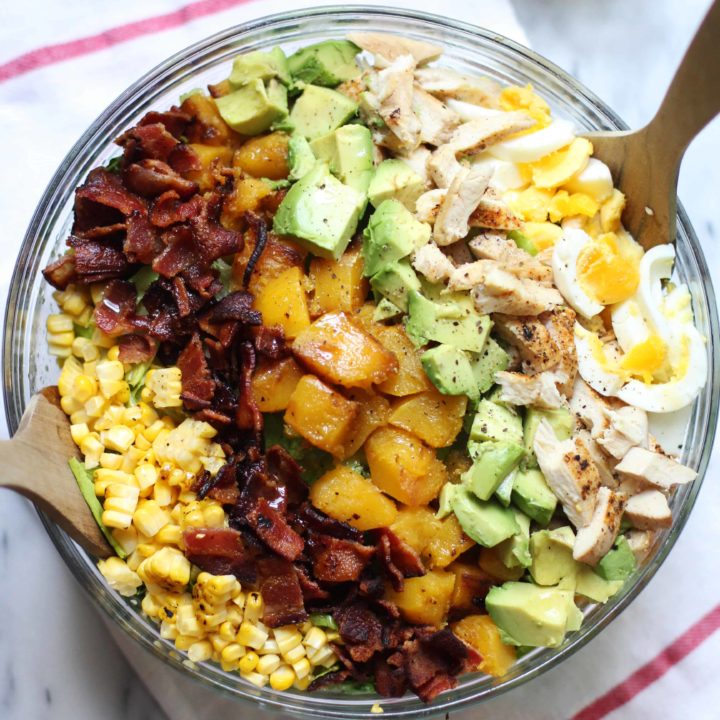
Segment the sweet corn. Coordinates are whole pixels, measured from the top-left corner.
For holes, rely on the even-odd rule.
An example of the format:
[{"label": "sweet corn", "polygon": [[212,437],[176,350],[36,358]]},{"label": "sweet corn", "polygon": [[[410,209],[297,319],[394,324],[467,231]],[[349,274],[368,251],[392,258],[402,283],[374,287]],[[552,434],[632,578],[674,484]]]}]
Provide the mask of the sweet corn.
[{"label": "sweet corn", "polygon": [[173,503],[173,491],[166,481],[158,480],[153,487],[153,499],[162,507],[166,507]]},{"label": "sweet corn", "polygon": [[302,658],[302,659],[292,664],[292,668],[294,672],[297,679],[302,679],[306,677],[310,674],[311,668],[310,662],[306,658]]},{"label": "sweet corn", "polygon": [[100,464],[101,468],[111,470],[117,470],[121,467],[122,461],[122,457],[120,454],[103,452],[100,457]]},{"label": "sweet corn", "polygon": [[160,636],[164,639],[170,640],[174,640],[178,637],[178,633],[176,625],[165,620],[163,620],[160,625]]},{"label": "sweet corn", "polygon": [[58,381],[58,386],[59,394],[63,397],[71,395],[75,378],[83,372],[82,366],[76,358],[72,357],[68,357],[64,362]]},{"label": "sweet corn", "polygon": [[261,656],[256,667],[256,671],[264,675],[269,675],[275,671],[281,664],[281,660],[279,656],[275,654],[269,654]]},{"label": "sweet corn", "polygon": [[279,650],[278,645],[274,638],[268,637],[268,638],[263,645],[258,651],[260,655],[269,654],[278,654]]},{"label": "sweet corn", "polygon": [[257,656],[253,653],[246,654],[245,649],[241,644],[231,642],[231,643],[225,646],[221,653],[221,658],[224,663],[237,663],[241,658],[245,659],[250,655],[254,655],[255,659],[245,663],[247,673],[253,671],[257,663]]},{"label": "sweet corn", "polygon": [[208,637],[211,643],[214,651],[219,654],[229,645],[231,644],[229,640],[224,639],[217,633],[213,633]]},{"label": "sweet corn", "polygon": [[133,516],[133,523],[137,530],[150,537],[154,537],[159,531],[168,524],[170,520],[169,516],[154,500],[141,500]]},{"label": "sweet corn", "polygon": [[97,433],[91,432],[83,439],[80,445],[80,449],[85,458],[85,467],[88,469],[92,469],[98,466],[101,456],[104,451],[104,447],[100,441]]},{"label": "sweet corn", "polygon": [[73,332],[73,320],[69,315],[63,314],[50,314],[46,321],[46,327],[49,333],[53,335],[69,332]]},{"label": "sweet corn", "polygon": [[242,656],[239,662],[239,669],[241,673],[249,673],[255,670],[259,661],[259,657],[256,653],[252,651],[248,651],[244,656]]},{"label": "sweet corn", "polygon": [[71,424],[79,424],[86,423],[92,429],[94,429],[93,421],[89,417],[83,408],[70,414],[70,420]]},{"label": "sweet corn", "polygon": [[319,627],[313,626],[304,637],[303,642],[306,646],[310,647],[316,650],[326,645],[327,643],[327,637],[325,632]]},{"label": "sweet corn", "polygon": [[112,532],[113,537],[120,547],[129,555],[136,549],[138,544],[137,533],[134,527],[131,526],[125,529],[115,528]]},{"label": "sweet corn", "polygon": [[[175,548],[164,546],[147,559],[142,562],[138,569],[138,573],[150,590],[154,592],[171,591],[180,591],[186,587],[190,579],[190,563],[181,551]],[[192,607],[190,603],[189,608],[192,614]]]},{"label": "sweet corn", "polygon": [[99,359],[99,351],[96,345],[94,345],[90,339],[83,337],[75,337],[71,346],[72,354],[87,363]]},{"label": "sweet corn", "polygon": [[175,647],[180,650],[185,651],[189,650],[190,647],[198,641],[198,637],[189,635],[178,634],[175,640]]},{"label": "sweet corn", "polygon": [[149,390],[151,394],[151,400],[155,407],[161,408],[182,406],[182,400],[180,396],[182,391],[182,374],[180,369],[176,367],[170,367],[168,368],[154,369],[147,373],[145,384],[145,389]]},{"label": "sweet corn", "polygon": [[105,494],[104,511],[102,517],[103,523],[109,527],[125,529],[131,525],[132,517],[138,503],[139,491],[137,487],[121,483],[111,483],[106,487]]},{"label": "sweet corn", "polygon": [[162,609],[162,606],[151,593],[147,593],[142,600],[141,607],[145,614],[152,618],[158,618]]},{"label": "sweet corn", "polygon": [[193,662],[203,662],[212,658],[213,648],[209,641],[203,640],[204,641],[197,642],[190,646],[188,650],[188,658]]},{"label": "sweet corn", "polygon": [[249,673],[241,673],[241,677],[246,680],[259,687],[263,687],[267,684],[268,680],[267,676],[262,675],[258,673],[253,672]]},{"label": "sweet corn", "polygon": [[78,401],[73,395],[68,395],[61,398],[60,403],[61,408],[66,415],[70,415],[83,409],[84,407],[82,403]]},{"label": "sweet corn", "polygon": [[246,620],[241,625],[237,635],[237,641],[256,650],[261,649],[268,637],[268,633],[261,629],[257,626]]},{"label": "sweet corn", "polygon": [[225,511],[221,505],[213,503],[205,506],[202,511],[205,526],[209,528],[222,528],[225,524]]},{"label": "sweet corn", "polygon": [[204,636],[204,632],[193,612],[192,606],[182,605],[178,610],[176,616],[176,625],[179,633],[186,636],[191,636],[196,638]]},{"label": "sweet corn", "polygon": [[182,530],[177,524],[168,523],[157,532],[154,539],[159,543],[169,545],[179,545],[182,539]]},{"label": "sweet corn", "polygon": [[80,446],[85,437],[90,433],[87,423],[81,423],[79,424],[72,424],[70,427],[71,436],[76,445]]},{"label": "sweet corn", "polygon": [[143,491],[148,490],[154,486],[157,480],[158,476],[157,468],[153,465],[148,463],[141,463],[134,469],[134,475],[142,493]]},{"label": "sweet corn", "polygon": [[280,654],[284,656],[288,652],[292,650],[303,642],[303,637],[299,631],[293,626],[275,628],[273,634],[274,638],[277,643]]},{"label": "sweet corn", "polygon": [[237,632],[237,627],[233,623],[229,621],[224,621],[220,626],[218,630],[219,636],[224,640],[231,642],[235,640]]},{"label": "sweet corn", "polygon": [[295,672],[285,664],[274,671],[270,676],[270,684],[273,689],[279,691],[284,691],[291,687],[296,678]]},{"label": "sweet corn", "polygon": [[299,645],[298,646],[284,654],[284,658],[288,663],[292,664],[300,661],[306,654],[305,646]]},{"label": "sweet corn", "polygon": [[251,623],[258,621],[263,614],[264,610],[264,603],[261,595],[255,591],[248,594],[245,607],[245,619]]},{"label": "sweet corn", "polygon": [[124,561],[118,557],[110,557],[105,560],[101,560],[98,564],[98,569],[105,578],[110,586],[112,588],[124,596],[133,596],[142,584],[142,581],[138,574],[132,571]]},{"label": "sweet corn", "polygon": [[94,418],[100,418],[108,407],[108,401],[102,396],[97,395],[92,397],[85,403],[84,408],[89,417]]},{"label": "sweet corn", "polygon": [[93,377],[84,374],[80,374],[75,379],[73,385],[73,390],[72,395],[79,403],[83,404],[97,393],[98,388],[97,383]]}]

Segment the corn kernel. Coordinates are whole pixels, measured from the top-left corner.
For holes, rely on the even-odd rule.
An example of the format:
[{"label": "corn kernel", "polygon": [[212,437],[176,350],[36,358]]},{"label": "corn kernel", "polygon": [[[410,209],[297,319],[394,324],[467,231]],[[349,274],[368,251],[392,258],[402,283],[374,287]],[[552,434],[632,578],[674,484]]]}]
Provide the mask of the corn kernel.
[{"label": "corn kernel", "polygon": [[122,455],[114,453],[103,452],[100,457],[100,464],[101,468],[115,471],[119,470],[122,463]]},{"label": "corn kernel", "polygon": [[285,665],[275,670],[270,676],[270,684],[273,689],[279,691],[284,691],[291,687],[296,678],[295,673],[292,668]]},{"label": "corn kernel", "polygon": [[328,630],[326,633],[327,640],[329,643],[336,642],[340,640],[340,636],[338,632],[336,631]]},{"label": "corn kernel", "polygon": [[141,500],[133,516],[133,523],[138,530],[149,537],[154,537],[160,529],[167,525],[170,519],[168,514],[153,500]]},{"label": "corn kernel", "polygon": [[249,673],[254,671],[259,661],[259,657],[256,653],[252,651],[248,651],[239,661],[239,669],[241,673]]},{"label": "corn kernel", "polygon": [[295,682],[293,683],[293,687],[301,691],[306,690],[309,686],[312,680],[311,676],[307,676],[303,678],[296,678]]},{"label": "corn kernel", "polygon": [[76,445],[80,446],[82,441],[90,432],[87,423],[82,423],[80,424],[74,424],[70,426],[71,436]]},{"label": "corn kernel", "polygon": [[268,637],[268,633],[262,630],[252,623],[245,620],[241,625],[237,637],[237,642],[250,647],[256,650],[260,649],[264,644]]},{"label": "corn kernel", "polygon": [[108,361],[113,362],[118,361],[119,355],[119,351],[120,349],[118,345],[114,345],[108,349],[106,356]]},{"label": "corn kernel", "polygon": [[98,395],[89,399],[85,404],[85,410],[91,418],[100,418],[108,407],[108,401],[103,397]]},{"label": "corn kernel", "polygon": [[89,427],[94,428],[93,421],[89,417],[83,408],[70,414],[70,420],[71,424],[81,424],[83,423],[88,424]]},{"label": "corn kernel", "polygon": [[225,524],[225,512],[222,506],[218,504],[212,504],[206,506],[203,510],[203,516],[206,527],[213,528],[222,528]]},{"label": "corn kernel", "polygon": [[145,490],[153,486],[157,480],[158,474],[157,470],[154,466],[147,463],[142,463],[137,466],[134,471],[134,474],[141,491]]},{"label": "corn kernel", "polygon": [[60,333],[73,332],[73,321],[70,316],[63,314],[52,314],[47,317],[46,326],[48,332],[55,335]]},{"label": "corn kernel", "polygon": [[94,378],[85,374],[81,374],[75,378],[73,386],[73,395],[80,403],[84,403],[96,394],[98,389],[97,384]]},{"label": "corn kernel", "polygon": [[137,540],[137,533],[134,527],[131,526],[125,529],[115,528],[112,532],[113,537],[120,547],[129,555],[137,548],[138,541]]},{"label": "corn kernel", "polygon": [[260,658],[256,667],[256,671],[264,675],[269,675],[275,671],[281,664],[281,660],[279,656],[275,654],[267,654]]},{"label": "corn kernel", "polygon": [[256,592],[251,592],[247,597],[245,609],[245,618],[250,622],[255,622],[263,615],[264,609],[264,603],[260,594]]},{"label": "corn kernel", "polygon": [[197,642],[198,638],[193,636],[178,634],[175,640],[175,647],[182,651],[187,651],[191,646]]},{"label": "corn kernel", "polygon": [[124,366],[117,358],[117,354],[119,350],[116,345],[108,351],[106,360],[98,363],[96,369],[96,373],[98,380],[116,381],[120,381],[124,379]]},{"label": "corn kernel", "polygon": [[305,636],[302,642],[307,646],[317,649],[327,644],[327,637],[325,632],[320,627],[313,626]]},{"label": "corn kernel", "polygon": [[154,539],[159,543],[170,545],[179,545],[182,539],[182,529],[177,524],[168,523],[157,532]]},{"label": "corn kernel", "polygon": [[238,607],[232,603],[229,603],[227,610],[227,620],[237,627],[241,625],[244,619],[244,615],[242,610]]},{"label": "corn kernel", "polygon": [[268,638],[261,648],[257,651],[261,654],[278,654],[279,650],[277,642],[272,638]]},{"label": "corn kernel", "polygon": [[290,650],[284,654],[284,658],[288,663],[292,664],[300,661],[306,655],[306,651],[303,645],[298,645],[298,646]]},{"label": "corn kernel", "polygon": [[61,398],[60,403],[61,408],[65,414],[70,416],[74,413],[79,411],[83,409],[83,404],[73,395],[67,395]]},{"label": "corn kernel", "polygon": [[160,617],[161,605],[156,600],[152,594],[147,593],[144,597],[141,604],[142,611],[149,617],[154,618]]},{"label": "corn kernel", "polygon": [[182,374],[180,369],[176,367],[155,369],[147,374],[145,384],[145,388],[150,390],[153,404],[158,408],[173,407],[179,407],[183,404],[180,395],[182,391]]},{"label": "corn kernel", "polygon": [[87,305],[85,297],[80,292],[74,292],[69,294],[62,305],[64,311],[72,315],[76,316],[83,312],[86,309]]},{"label": "corn kernel", "polygon": [[80,337],[76,337],[73,342],[71,350],[73,354],[87,363],[99,359],[99,353],[98,349],[88,338]]},{"label": "corn kernel", "polygon": [[334,664],[337,660],[337,658],[331,646],[328,645],[318,650],[311,656],[309,658],[313,665],[321,665],[327,667]]},{"label": "corn kernel", "polygon": [[181,606],[178,610],[176,616],[176,625],[179,632],[183,635],[190,636],[198,638],[203,636],[204,632],[197,620],[194,614],[191,606]]},{"label": "corn kernel", "polygon": [[267,684],[268,680],[267,676],[262,675],[258,673],[251,672],[251,673],[241,673],[241,677],[246,680],[259,687],[263,687]]},{"label": "corn kernel", "polygon": [[194,643],[188,650],[188,658],[193,662],[203,662],[209,660],[212,656],[213,649],[211,643],[205,640]]},{"label": "corn kernel", "polygon": [[218,632],[219,636],[223,639],[231,642],[234,641],[237,633],[237,628],[233,623],[229,621],[224,621],[220,626]]},{"label": "corn kernel", "polygon": [[311,670],[311,666],[307,658],[304,658],[292,664],[292,668],[295,673],[297,679],[302,679],[308,676]]},{"label": "corn kernel", "polygon": [[123,456],[123,462],[121,468],[124,472],[134,473],[134,470],[138,463],[143,457],[143,452],[134,447],[130,447]]},{"label": "corn kernel", "polygon": [[85,457],[85,468],[90,469],[97,467],[101,456],[104,450],[104,446],[100,443],[98,433],[90,432],[83,440],[80,446],[81,451]]},{"label": "corn kernel", "polygon": [[173,502],[173,491],[166,481],[157,480],[153,488],[153,498],[159,506],[166,507]]},{"label": "corn kernel", "polygon": [[82,372],[87,375],[92,377],[96,377],[96,371],[97,361],[88,361],[83,363],[82,368]]},{"label": "corn kernel", "polygon": [[58,382],[58,386],[59,394],[63,397],[71,395],[75,377],[82,373],[82,367],[77,359],[73,357],[69,357],[64,361],[63,366]]},{"label": "corn kernel", "polygon": [[110,483],[105,490],[105,499],[103,517],[103,523],[109,527],[115,527],[124,529],[129,527],[138,501],[139,492],[138,488],[133,486],[122,483]]},{"label": "corn kernel", "polygon": [[208,637],[215,652],[221,654],[223,650],[231,644],[229,640],[223,639],[218,633],[214,633]]},{"label": "corn kernel", "polygon": [[121,559],[117,557],[110,557],[106,559],[99,561],[98,568],[111,587],[122,595],[128,597],[133,596],[142,584],[141,578]]},{"label": "corn kernel", "polygon": [[66,346],[58,345],[49,340],[47,345],[49,354],[55,357],[60,358],[67,358],[71,356],[71,349]]},{"label": "corn kernel", "polygon": [[152,444],[146,439],[142,433],[136,433],[135,442],[135,447],[140,450],[145,451],[152,449]]},{"label": "corn kernel", "polygon": [[[191,568],[190,563],[180,550],[165,546],[159,549],[150,557],[143,561],[138,569],[138,573],[150,590],[160,592],[165,590],[177,592],[185,588],[189,582]],[[194,613],[190,597],[190,602],[185,605],[194,620]]]},{"label": "corn kernel", "polygon": [[178,636],[178,632],[175,624],[169,622],[165,620],[163,620],[160,625],[160,636],[164,639],[170,640],[174,640]]},{"label": "corn kernel", "polygon": [[254,670],[257,663],[257,657],[253,652],[246,655],[245,648],[241,645],[237,643],[229,643],[221,652],[221,657],[224,662],[229,663],[234,663],[243,658],[247,658],[249,654],[255,656],[254,665],[252,659],[246,664],[248,668],[247,672]]}]

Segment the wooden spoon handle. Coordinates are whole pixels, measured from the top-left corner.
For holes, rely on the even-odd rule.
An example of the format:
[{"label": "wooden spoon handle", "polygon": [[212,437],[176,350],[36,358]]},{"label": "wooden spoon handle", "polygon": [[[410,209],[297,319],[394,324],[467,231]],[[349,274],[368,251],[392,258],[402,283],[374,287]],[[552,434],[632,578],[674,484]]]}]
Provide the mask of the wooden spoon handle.
[{"label": "wooden spoon handle", "polygon": [[655,139],[654,150],[664,146],[669,158],[678,163],[689,143],[720,111],[720,0],[715,0],[703,20],[676,73],[657,113],[647,128]]}]

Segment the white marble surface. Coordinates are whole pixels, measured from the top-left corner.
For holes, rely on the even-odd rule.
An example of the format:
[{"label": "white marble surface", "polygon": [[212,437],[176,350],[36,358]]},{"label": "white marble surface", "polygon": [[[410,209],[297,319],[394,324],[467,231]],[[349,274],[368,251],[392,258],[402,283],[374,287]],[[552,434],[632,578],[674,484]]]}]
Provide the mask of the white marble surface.
[{"label": "white marble surface", "polygon": [[[6,492],[0,494],[0,570],[3,580],[0,596],[0,717],[4,720],[140,720],[165,717],[110,639],[92,607],[57,556],[30,505]],[[513,0],[532,46],[580,78],[634,126],[646,121],[659,102],[668,79],[707,3],[703,0],[651,0],[590,2]],[[487,707],[482,717],[550,719],[566,716],[557,712],[557,699],[571,688],[581,688],[588,701],[624,677],[629,658],[638,663],[651,657],[699,617],[698,607],[713,608],[720,598],[720,579],[715,551],[720,542],[720,531],[715,520],[720,494],[711,472],[686,530],[668,561],[631,608],[568,664]],[[717,718],[701,689],[715,683],[720,666],[720,640],[716,635],[665,677],[664,681],[641,695],[611,718]],[[717,287],[720,262],[717,247],[716,193],[720,184],[720,123],[714,122],[689,150],[680,178],[680,195],[708,254]],[[137,659],[173,720],[224,715],[217,706],[210,711],[208,698]],[[650,612],[656,620],[654,632],[639,634],[637,629]],[[482,16],[468,2],[465,13],[468,19],[482,25]],[[11,266],[4,260],[0,265],[0,278],[7,279]],[[0,239],[2,251],[16,246],[15,239]],[[79,34],[63,28],[59,31],[70,37]],[[720,468],[716,447],[714,468]],[[596,683],[602,669],[604,685]],[[198,713],[200,703],[210,712]],[[3,193],[3,206],[12,195]]]}]

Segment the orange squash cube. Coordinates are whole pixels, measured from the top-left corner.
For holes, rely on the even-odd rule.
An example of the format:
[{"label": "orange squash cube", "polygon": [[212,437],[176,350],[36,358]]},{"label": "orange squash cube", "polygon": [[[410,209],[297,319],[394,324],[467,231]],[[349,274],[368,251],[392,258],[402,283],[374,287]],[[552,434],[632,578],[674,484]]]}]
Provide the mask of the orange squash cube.
[{"label": "orange squash cube", "polygon": [[358,403],[359,411],[348,442],[344,451],[344,457],[348,458],[355,454],[362,446],[371,433],[376,429],[386,424],[390,413],[390,404],[386,398],[368,391],[354,389],[346,394],[350,399]]},{"label": "orange squash cube", "polygon": [[284,358],[279,360],[261,364],[256,370],[252,378],[251,385],[253,397],[258,407],[261,412],[278,412],[287,408],[291,396],[304,373],[303,371],[292,358]]},{"label": "orange squash cube", "polygon": [[433,450],[427,446],[417,437],[401,429],[387,426],[375,430],[367,440],[364,447],[373,482],[382,490],[397,500],[407,505],[414,506],[426,505],[437,496],[447,477],[444,465],[437,459]]},{"label": "orange squash cube", "polygon": [[346,522],[362,531],[389,526],[395,519],[397,512],[394,502],[382,493],[378,489],[371,481],[349,468],[341,465],[329,471],[311,485],[309,497],[312,503],[319,509],[335,519]]},{"label": "orange squash cube", "polygon": [[433,389],[394,402],[389,423],[413,433],[429,445],[436,448],[451,446],[461,429],[467,405],[467,397],[444,395]]},{"label": "orange squash cube", "polygon": [[396,518],[390,528],[398,537],[415,550],[421,556],[434,534],[439,531],[442,522],[437,519],[432,509],[426,506],[417,507],[403,507],[398,510]]},{"label": "orange squash cube", "polygon": [[181,110],[193,116],[194,120],[186,130],[191,143],[199,143],[218,146],[229,145],[240,137],[227,125],[220,115],[214,99],[197,91],[186,98],[181,105]]},{"label": "orange squash cube", "polygon": [[214,188],[217,183],[214,176],[216,170],[220,168],[229,166],[232,161],[233,152],[231,148],[226,146],[209,145],[194,143],[188,146],[195,152],[199,159],[201,169],[189,171],[183,174],[187,179],[198,183],[200,192],[205,192]]},{"label": "orange squash cube", "polygon": [[284,417],[286,424],[313,445],[335,456],[341,456],[358,412],[358,405],[342,396],[313,375],[305,375],[298,382],[290,398]]},{"label": "orange squash cube", "polygon": [[506,674],[516,660],[516,651],[514,647],[503,643],[500,636],[499,630],[489,615],[470,615],[451,625],[453,632],[461,639],[476,650],[483,658],[477,669],[495,677],[500,677]]},{"label": "orange squash cube", "polygon": [[492,548],[481,548],[479,558],[479,565],[481,569],[499,583],[507,581],[518,580],[524,573],[524,568],[520,566],[516,568],[507,568],[501,560],[497,546]]},{"label": "orange squash cube", "polygon": [[443,520],[439,529],[433,536],[423,552],[427,556],[430,567],[439,568],[445,568],[463,553],[475,545],[474,541],[464,533],[455,515],[450,515]]},{"label": "orange squash cube", "polygon": [[233,189],[224,201],[221,219],[222,224],[233,229],[241,229],[243,225],[243,216],[245,212],[257,210],[262,199],[272,194],[272,189],[266,181],[250,177],[243,177],[236,180]]},{"label": "orange squash cube", "polygon": [[[277,277],[286,270],[294,267],[303,268],[303,257],[293,245],[284,241],[269,237],[263,250],[258,259],[250,276],[247,290],[253,294],[257,294],[262,287],[269,281]],[[254,242],[246,240],[243,250],[235,256],[232,272],[234,283],[238,288],[242,287],[244,274],[250,257],[254,248]]]},{"label": "orange squash cube", "polygon": [[433,388],[422,367],[420,360],[420,353],[408,337],[402,325],[386,326],[375,324],[371,332],[387,350],[391,351],[395,356],[399,364],[398,372],[377,386],[379,390],[389,395],[400,397],[416,394]]},{"label": "orange squash cube", "polygon": [[310,263],[309,276],[314,288],[310,303],[311,314],[316,317],[325,313],[340,311],[352,313],[359,309],[363,304],[369,289],[369,283],[363,276],[363,261],[359,247],[348,249],[337,261],[316,257]]},{"label": "orange squash cube", "polygon": [[459,561],[455,561],[446,569],[455,573],[456,579],[453,594],[451,600],[451,608],[464,611],[476,610],[481,607],[485,597],[491,586],[496,584],[494,580],[476,565]]},{"label": "orange squash cube", "polygon": [[273,180],[278,180],[286,178],[289,172],[288,163],[288,136],[282,132],[276,132],[269,134],[250,138],[236,151],[233,161],[233,165],[241,169],[246,173],[256,178],[267,178]]},{"label": "orange squash cube", "polygon": [[344,312],[324,314],[309,327],[295,337],[292,349],[297,359],[310,370],[327,381],[349,387],[369,388],[372,384],[381,382],[397,371],[398,364],[395,356],[380,345],[376,339],[350,320]]},{"label": "orange squash cube", "polygon": [[438,627],[442,626],[446,621],[455,581],[454,573],[441,570],[431,570],[423,576],[405,579],[403,590],[398,592],[389,587],[385,593],[385,598],[396,604],[402,616],[411,623],[432,625]]},{"label": "orange squash cube", "polygon": [[282,327],[286,338],[295,338],[308,328],[310,321],[304,284],[305,275],[300,267],[292,267],[269,279],[259,286],[256,291],[253,307],[261,312],[263,324],[269,326],[277,325]]}]

